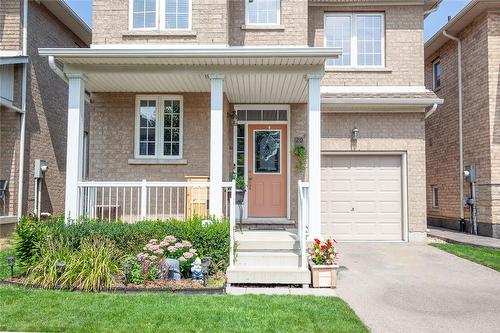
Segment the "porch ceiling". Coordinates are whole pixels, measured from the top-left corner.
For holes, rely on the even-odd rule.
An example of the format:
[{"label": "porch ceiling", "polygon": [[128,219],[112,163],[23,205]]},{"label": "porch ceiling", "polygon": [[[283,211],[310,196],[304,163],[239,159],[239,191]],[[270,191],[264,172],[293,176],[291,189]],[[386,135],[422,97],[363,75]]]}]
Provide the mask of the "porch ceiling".
[{"label": "porch ceiling", "polygon": [[87,88],[93,92],[179,93],[188,92],[210,92],[210,81],[206,75],[213,74],[224,74],[224,91],[231,102],[240,103],[302,103],[307,101],[307,81],[304,75],[323,73],[324,61],[328,58],[335,58],[341,53],[339,49],[331,48],[309,48],[305,47],[283,48],[265,48],[227,47],[226,48],[150,49],[39,49],[40,55],[52,57],[62,65],[65,73],[81,73],[85,75]]}]

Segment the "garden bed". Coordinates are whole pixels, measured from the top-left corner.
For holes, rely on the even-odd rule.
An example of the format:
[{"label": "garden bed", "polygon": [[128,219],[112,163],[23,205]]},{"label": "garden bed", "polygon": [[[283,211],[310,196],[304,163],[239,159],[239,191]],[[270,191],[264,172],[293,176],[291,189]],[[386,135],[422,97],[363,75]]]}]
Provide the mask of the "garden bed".
[{"label": "garden bed", "polygon": [[[104,292],[117,293],[157,292],[177,293],[184,294],[225,294],[225,283],[223,283],[219,286],[205,286],[199,282],[195,282],[190,279],[183,279],[179,281],[168,281],[170,280],[155,282],[150,282],[140,285],[130,284],[126,285],[122,282],[118,283]],[[8,278],[4,280],[0,280],[0,285],[9,285],[29,288],[34,289],[49,289],[30,284],[27,284],[25,279],[21,277],[15,277],[13,278]],[[63,288],[57,287],[53,287],[52,290],[66,290]],[[84,291],[79,288],[70,291]]]},{"label": "garden bed", "polygon": [[196,218],[186,221],[169,220],[165,221],[145,221],[134,224],[89,220],[66,224],[60,219],[45,221],[23,218],[16,229],[15,251],[7,259],[8,265],[12,265],[18,277],[7,280],[9,283],[39,288],[97,292],[101,291],[124,292],[153,291],[195,293],[223,293],[225,283],[225,275],[229,254],[229,225],[227,221],[214,220],[209,224],[203,224],[201,218]]}]

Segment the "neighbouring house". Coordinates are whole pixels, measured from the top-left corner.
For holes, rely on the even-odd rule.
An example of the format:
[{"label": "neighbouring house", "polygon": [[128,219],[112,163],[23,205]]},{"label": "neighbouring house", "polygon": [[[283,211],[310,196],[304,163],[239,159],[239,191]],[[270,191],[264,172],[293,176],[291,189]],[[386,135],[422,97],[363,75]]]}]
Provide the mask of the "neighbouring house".
[{"label": "neighbouring house", "polygon": [[[83,216],[132,222],[143,219],[185,218],[197,214],[229,217],[233,227],[241,221],[241,225],[231,231],[231,244],[238,242],[236,257],[231,252],[228,283],[257,283],[310,284],[305,252],[306,239],[323,236],[345,241],[422,241],[426,239],[425,111],[443,101],[424,86],[423,19],[439,4],[437,0],[398,1],[300,0],[112,0],[93,0],[93,43],[89,49],[69,48],[41,48],[38,53],[57,65],[54,70],[67,78],[69,96],[65,212],[67,221]],[[235,206],[233,173],[246,183],[246,195],[240,208]],[[83,172],[85,163],[84,127],[89,130],[88,173]],[[84,115],[85,90],[91,93],[91,108],[87,125]],[[305,156],[305,168],[300,167]]]},{"label": "neighbouring house", "polygon": [[[38,47],[88,47],[91,40],[91,31],[71,9],[62,1],[43,1],[1,0],[0,6],[0,227],[14,226],[19,215],[31,213],[38,207],[35,202],[40,202],[39,212],[60,215],[64,213],[64,191],[66,164],[66,131],[68,96],[66,83],[51,70],[47,61],[38,55]],[[35,160],[45,160],[48,168],[35,194]],[[40,201],[36,195],[41,192]]]},{"label": "neighbouring house", "polygon": [[[425,72],[426,86],[446,101],[426,121],[427,205],[428,225],[459,229],[461,217],[465,220],[466,230],[470,231],[471,207],[465,203],[472,196],[471,178],[464,175],[464,171],[475,165],[476,172],[475,197],[478,234],[500,238],[500,124],[499,87],[500,53],[500,1],[491,1],[474,0],[425,44]],[[462,73],[459,83],[459,69]],[[463,107],[460,112],[460,101]]]}]

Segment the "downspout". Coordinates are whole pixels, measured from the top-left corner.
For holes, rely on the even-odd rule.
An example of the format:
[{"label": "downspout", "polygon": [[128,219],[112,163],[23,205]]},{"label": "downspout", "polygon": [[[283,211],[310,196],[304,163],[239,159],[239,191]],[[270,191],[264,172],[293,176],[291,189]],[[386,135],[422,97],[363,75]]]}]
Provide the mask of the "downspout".
[{"label": "downspout", "polygon": [[[19,155],[19,165],[18,188],[17,218],[20,219],[22,215],[23,203],[23,192],[25,148],[26,119],[27,79],[29,62],[23,64],[22,81],[21,111],[20,116],[20,132]],[[22,32],[23,36],[22,45],[22,55],[27,57],[27,41],[28,19],[28,0],[24,0],[23,5],[23,27]]]},{"label": "downspout", "polygon": [[452,40],[457,42],[457,46],[458,76],[459,112],[459,146],[460,154],[459,158],[460,166],[459,174],[460,186],[460,224],[465,223],[464,216],[464,205],[463,201],[464,197],[464,160],[463,137],[463,96],[462,73],[462,47],[461,40],[458,38],[449,34],[444,29],[443,34],[444,36]]},{"label": "downspout", "polygon": [[435,103],[431,109],[425,113],[425,119],[427,119],[429,117],[437,110],[438,104]]}]

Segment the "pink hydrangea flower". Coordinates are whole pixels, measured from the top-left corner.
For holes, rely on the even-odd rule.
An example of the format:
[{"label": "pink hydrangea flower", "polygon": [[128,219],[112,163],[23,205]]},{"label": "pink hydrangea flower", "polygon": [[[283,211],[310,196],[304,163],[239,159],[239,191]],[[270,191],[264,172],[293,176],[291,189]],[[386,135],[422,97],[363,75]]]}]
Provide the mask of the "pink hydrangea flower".
[{"label": "pink hydrangea flower", "polygon": [[164,250],[160,248],[159,248],[155,250],[154,253],[159,254],[163,254],[164,252]]},{"label": "pink hydrangea flower", "polygon": [[170,252],[174,252],[177,251],[177,248],[174,246],[170,246],[166,249]]},{"label": "pink hydrangea flower", "polygon": [[177,239],[173,236],[169,235],[170,236],[166,236],[164,239],[165,242],[172,243],[176,242]]},{"label": "pink hydrangea flower", "polygon": [[191,248],[192,246],[192,244],[188,241],[183,240],[181,243],[183,247]]},{"label": "pink hydrangea flower", "polygon": [[188,260],[182,256],[179,258],[179,261],[183,261],[184,262]]},{"label": "pink hydrangea flower", "polygon": [[190,251],[189,252],[193,254],[194,254],[198,251],[196,249],[192,248],[188,250]]},{"label": "pink hydrangea flower", "polygon": [[164,241],[161,241],[159,245],[160,247],[164,247],[169,245],[169,243]]},{"label": "pink hydrangea flower", "polygon": [[178,249],[183,247],[183,244],[179,242],[177,242],[174,246]]},{"label": "pink hydrangea flower", "polygon": [[183,255],[184,258],[189,259],[193,257],[194,255],[193,253],[189,252],[185,252]]}]

